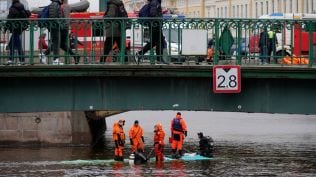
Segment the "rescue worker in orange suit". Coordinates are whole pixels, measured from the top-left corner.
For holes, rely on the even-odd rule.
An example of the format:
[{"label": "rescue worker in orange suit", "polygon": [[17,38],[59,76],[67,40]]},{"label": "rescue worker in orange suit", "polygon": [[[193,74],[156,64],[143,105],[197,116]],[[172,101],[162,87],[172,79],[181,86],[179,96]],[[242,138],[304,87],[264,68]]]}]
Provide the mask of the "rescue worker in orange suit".
[{"label": "rescue worker in orange suit", "polygon": [[114,123],[113,128],[113,139],[115,143],[115,156],[114,160],[118,161],[122,161],[124,160],[123,156],[123,152],[125,141],[125,134],[123,129],[124,123],[125,125],[125,120],[121,119],[116,123]]},{"label": "rescue worker in orange suit", "polygon": [[164,146],[164,141],[165,133],[161,124],[162,123],[157,123],[154,127],[154,147],[156,156],[156,160],[157,162],[161,162],[164,161],[164,156],[163,152]]},{"label": "rescue worker in orange suit", "polygon": [[132,146],[132,153],[143,152],[144,152],[144,144],[143,130],[141,126],[139,126],[139,124],[138,120],[135,120],[134,125],[131,127],[129,132],[130,142]]},{"label": "rescue worker in orange suit", "polygon": [[181,114],[179,111],[176,115],[176,117],[172,120],[171,124],[172,142],[171,146],[172,150],[172,156],[175,158],[180,158],[183,154],[183,143],[184,139],[187,135],[187,128],[186,124],[184,120],[181,116]]}]

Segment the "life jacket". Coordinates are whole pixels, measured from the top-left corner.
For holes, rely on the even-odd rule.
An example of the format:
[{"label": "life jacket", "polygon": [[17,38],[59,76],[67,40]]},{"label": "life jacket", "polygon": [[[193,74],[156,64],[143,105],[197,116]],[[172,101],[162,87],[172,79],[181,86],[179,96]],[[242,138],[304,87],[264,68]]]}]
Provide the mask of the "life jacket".
[{"label": "life jacket", "polygon": [[125,141],[125,134],[122,127],[117,123],[116,122],[113,126],[113,138],[114,142],[116,140],[121,141]]},{"label": "life jacket", "polygon": [[269,39],[272,39],[274,37],[275,33],[274,31],[269,31],[268,34]]},{"label": "life jacket", "polygon": [[159,144],[164,145],[164,140],[165,134],[163,130],[155,132],[154,137],[154,144]]},{"label": "life jacket", "polygon": [[173,123],[173,127],[172,125],[173,130],[183,132],[183,129],[181,123],[182,118],[174,118]]}]

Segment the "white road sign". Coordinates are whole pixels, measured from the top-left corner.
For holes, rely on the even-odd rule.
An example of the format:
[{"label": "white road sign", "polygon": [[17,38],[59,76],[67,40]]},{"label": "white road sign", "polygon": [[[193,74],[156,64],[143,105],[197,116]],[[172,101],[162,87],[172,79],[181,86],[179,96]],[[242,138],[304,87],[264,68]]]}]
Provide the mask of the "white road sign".
[{"label": "white road sign", "polygon": [[214,66],[213,69],[213,91],[216,93],[239,93],[241,90],[241,77],[240,66],[234,66],[228,65],[222,66],[218,65],[220,66]]}]

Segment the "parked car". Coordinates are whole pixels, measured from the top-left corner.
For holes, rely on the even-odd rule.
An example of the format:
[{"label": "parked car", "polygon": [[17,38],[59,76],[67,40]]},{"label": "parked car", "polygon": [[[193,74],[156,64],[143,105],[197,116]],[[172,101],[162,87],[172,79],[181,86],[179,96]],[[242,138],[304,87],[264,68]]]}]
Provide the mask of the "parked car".
[{"label": "parked car", "polygon": [[163,29],[163,33],[165,41],[166,46],[165,47],[164,45],[167,56],[165,57],[169,57],[171,58],[171,62],[182,62],[186,59],[182,56],[181,55],[181,38],[178,37],[182,35],[177,34],[181,32],[181,30],[173,29]]}]

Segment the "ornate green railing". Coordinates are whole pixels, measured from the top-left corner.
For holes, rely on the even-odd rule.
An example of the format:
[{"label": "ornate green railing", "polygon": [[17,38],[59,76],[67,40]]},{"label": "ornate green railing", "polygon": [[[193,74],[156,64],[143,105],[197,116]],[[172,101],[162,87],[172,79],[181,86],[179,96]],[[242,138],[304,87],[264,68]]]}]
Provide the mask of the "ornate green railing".
[{"label": "ornate green railing", "polygon": [[[131,18],[123,19],[115,18],[65,19],[46,19],[10,20],[4,19],[0,21],[0,65],[17,64],[117,64],[151,64],[162,63],[166,64],[179,63],[221,64],[256,65],[272,65],[285,66],[300,65],[313,66],[316,56],[316,19],[291,20],[247,19],[228,19],[190,18],[180,19],[175,16],[161,19]],[[48,44],[48,49],[39,44],[39,38],[45,33],[44,41]],[[146,43],[152,41],[149,46],[150,50],[145,53],[137,53],[144,47]],[[104,53],[106,38],[111,45],[109,53]],[[58,57],[59,63],[54,62]],[[116,38],[107,38],[112,35]],[[71,32],[74,37],[69,37]]]}]

